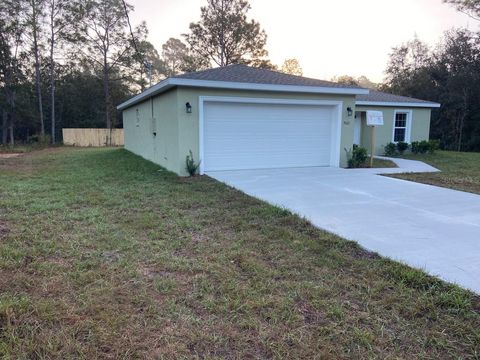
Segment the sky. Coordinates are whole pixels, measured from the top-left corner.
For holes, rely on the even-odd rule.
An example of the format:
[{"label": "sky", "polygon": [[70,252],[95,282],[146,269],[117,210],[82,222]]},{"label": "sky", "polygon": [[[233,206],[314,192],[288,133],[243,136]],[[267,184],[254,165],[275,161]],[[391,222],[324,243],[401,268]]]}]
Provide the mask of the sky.
[{"label": "sky", "polygon": [[[389,54],[392,48],[411,39],[415,36],[433,47],[438,43],[445,31],[453,27],[466,27],[472,30],[478,30],[479,23],[438,0],[250,0],[251,8],[248,16],[258,21],[268,35],[267,46],[270,60],[280,66],[286,58],[297,58],[303,70],[304,76],[328,80],[337,75],[350,75],[356,77],[363,75],[376,82],[382,81]],[[162,44],[172,37],[181,38],[181,34],[188,32],[189,23],[200,20],[200,7],[206,4],[207,0],[129,0],[136,10],[131,14],[132,26],[145,19],[149,30],[149,40],[160,52]]]}]

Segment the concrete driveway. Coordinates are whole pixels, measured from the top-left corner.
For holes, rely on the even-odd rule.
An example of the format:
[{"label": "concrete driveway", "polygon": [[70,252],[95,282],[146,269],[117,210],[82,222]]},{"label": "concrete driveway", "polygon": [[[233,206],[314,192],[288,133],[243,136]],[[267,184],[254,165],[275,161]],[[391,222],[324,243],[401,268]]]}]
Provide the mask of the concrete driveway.
[{"label": "concrete driveway", "polygon": [[[310,220],[314,225],[359,243],[364,248],[424,270],[433,275],[480,293],[480,196],[473,194],[376,175],[377,170],[368,169],[309,168],[273,169],[212,172],[208,175],[255,197],[288,209]],[[400,172],[404,169],[390,169],[383,172]],[[429,170],[417,165],[416,170]]]}]

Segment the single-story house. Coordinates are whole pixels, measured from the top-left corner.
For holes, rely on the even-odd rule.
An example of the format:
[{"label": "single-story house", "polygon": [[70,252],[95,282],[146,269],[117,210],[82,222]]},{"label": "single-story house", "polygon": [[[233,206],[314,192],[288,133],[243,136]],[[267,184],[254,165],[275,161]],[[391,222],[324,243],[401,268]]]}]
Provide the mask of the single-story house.
[{"label": "single-story house", "polygon": [[429,139],[430,109],[441,105],[432,102],[392,95],[353,86],[281,73],[242,65],[233,65],[175,76],[166,79],[116,107],[123,112],[125,148],[180,175],[186,175],[185,160],[191,150],[195,160],[200,163],[200,173],[222,170],[326,166],[340,167],[347,165],[347,155],[345,149],[351,149],[354,143],[369,148],[371,131],[366,124],[366,111],[379,110],[383,112],[384,124],[376,129],[376,154],[382,154],[384,144],[394,141],[411,141]]}]

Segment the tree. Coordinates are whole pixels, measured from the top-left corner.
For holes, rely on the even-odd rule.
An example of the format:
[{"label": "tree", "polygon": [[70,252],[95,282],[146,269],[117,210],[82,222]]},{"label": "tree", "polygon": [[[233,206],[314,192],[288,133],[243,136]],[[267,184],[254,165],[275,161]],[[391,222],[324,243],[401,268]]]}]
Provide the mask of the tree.
[{"label": "tree", "polygon": [[283,64],[280,71],[284,73],[294,75],[301,76],[303,75],[303,71],[297,59],[291,58],[293,59],[286,59]]},{"label": "tree", "polygon": [[466,30],[452,30],[446,33],[444,42],[435,56],[436,61],[432,70],[432,76],[438,85],[440,92],[439,101],[444,105],[440,112],[438,121],[444,124],[435,123],[435,127],[443,130],[443,136],[447,141],[449,148],[459,151],[464,150],[472,150],[476,148],[475,143],[480,146],[480,126],[478,112],[480,108],[478,101],[480,94],[480,41],[478,35]]},{"label": "tree", "polygon": [[440,139],[443,148],[460,151],[480,151],[480,104],[477,100],[480,96],[480,36],[465,29],[454,29],[446,33],[441,44],[432,51],[428,51],[426,47],[416,39],[393,49],[386,71],[387,77],[381,87],[386,91],[402,95],[429,100],[441,103],[441,108],[432,110],[431,138]]},{"label": "tree", "polygon": [[7,133],[12,146],[14,143],[14,133],[17,117],[17,94],[22,77],[21,66],[21,62],[23,55],[21,49],[25,28],[22,17],[26,14],[26,2],[19,0],[3,0],[0,4],[0,85],[2,86],[5,100],[2,113],[2,143],[7,143]]},{"label": "tree", "polygon": [[356,80],[359,86],[361,86],[361,87],[374,90],[377,89],[378,85],[370,80],[366,76],[362,75],[363,76],[359,76]]},{"label": "tree", "polygon": [[42,24],[45,14],[45,0],[28,0],[29,11],[26,18],[26,24],[30,31],[31,41],[31,49],[34,59],[35,79],[38,107],[38,112],[40,124],[40,133],[43,139],[45,135],[45,127],[43,109],[42,88],[41,84],[42,84],[40,68],[41,67],[40,60],[40,37],[42,34]]},{"label": "tree", "polygon": [[[110,91],[111,82],[115,80],[122,80],[121,71],[121,67],[128,67],[133,60],[132,53],[134,49],[130,35],[128,32],[128,26],[125,7],[127,11],[133,11],[133,6],[127,4],[123,4],[122,0],[88,0],[82,8],[85,13],[83,20],[85,27],[83,31],[83,42],[81,48],[78,49],[93,67],[95,72],[101,73],[103,86],[104,108],[105,124],[108,129],[112,129],[115,110],[113,106]],[[118,75],[116,79],[111,76]]]},{"label": "tree", "polygon": [[193,53],[188,48],[181,40],[174,38],[170,38],[166,43],[162,45],[162,59],[164,68],[163,72],[167,77],[186,72],[191,72],[206,69],[210,66],[208,60]]},{"label": "tree", "polygon": [[480,21],[480,0],[444,0],[444,2],[453,5],[457,10],[466,14],[472,18]]},{"label": "tree", "polygon": [[383,89],[388,88],[390,92],[398,93],[402,93],[407,96],[417,96],[416,89],[428,87],[431,81],[428,71],[432,63],[432,58],[428,46],[416,37],[414,39],[392,49],[387,66],[386,72],[386,78],[384,82]]},{"label": "tree", "polygon": [[342,84],[348,85],[359,86],[358,80],[351,76],[347,75],[343,75],[341,76],[336,76],[331,79],[331,81],[336,82]]},{"label": "tree", "polygon": [[247,13],[250,8],[248,1],[244,0],[208,0],[208,5],[201,8],[201,19],[199,22],[190,24],[190,34],[183,34],[189,46],[192,51],[208,61],[214,63],[219,66],[226,66],[231,64],[242,63],[249,64],[254,61],[264,58],[268,55],[265,46],[267,37],[265,31],[261,29],[259,23],[254,20],[247,21]]},{"label": "tree", "polygon": [[143,91],[153,83],[160,81],[164,72],[164,65],[160,57],[158,52],[153,45],[145,39],[137,42],[137,48],[139,52],[142,61],[134,62],[138,68],[138,78],[135,82],[140,86],[140,90]]},{"label": "tree", "polygon": [[331,79],[331,81],[343,84],[357,86],[374,90],[378,88],[378,85],[373,82],[363,75],[356,78],[352,76],[348,75],[344,75],[340,76],[336,76]]},{"label": "tree", "polygon": [[51,103],[50,107],[51,135],[51,141],[53,145],[56,142],[55,93],[56,88],[55,83],[55,67],[56,63],[54,58],[57,51],[57,47],[68,41],[71,42],[76,38],[74,34],[76,30],[75,24],[80,22],[80,14],[75,7],[71,0],[46,0],[46,8],[49,33],[48,41],[49,45],[49,63],[50,97]]}]

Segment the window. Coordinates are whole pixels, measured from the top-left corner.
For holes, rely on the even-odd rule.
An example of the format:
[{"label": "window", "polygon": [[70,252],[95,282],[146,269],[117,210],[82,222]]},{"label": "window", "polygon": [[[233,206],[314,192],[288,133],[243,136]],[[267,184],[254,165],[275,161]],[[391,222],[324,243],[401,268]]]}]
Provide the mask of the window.
[{"label": "window", "polygon": [[403,112],[398,111],[400,112],[395,112],[393,138],[393,142],[409,142],[409,132],[410,112],[405,111]]}]

